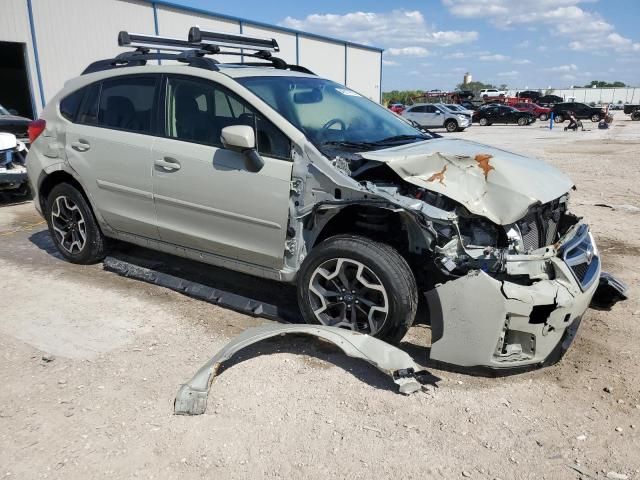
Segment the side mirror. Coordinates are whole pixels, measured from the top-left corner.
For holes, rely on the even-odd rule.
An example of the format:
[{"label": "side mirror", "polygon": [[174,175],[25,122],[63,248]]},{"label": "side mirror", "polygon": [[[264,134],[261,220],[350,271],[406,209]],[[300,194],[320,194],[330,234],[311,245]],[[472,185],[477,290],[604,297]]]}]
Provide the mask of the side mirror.
[{"label": "side mirror", "polygon": [[252,127],[245,125],[235,125],[223,128],[221,134],[221,141],[225,148],[234,151],[242,153],[244,157],[246,169],[251,172],[258,172],[264,167],[264,161],[257,151],[256,146],[255,132]]}]

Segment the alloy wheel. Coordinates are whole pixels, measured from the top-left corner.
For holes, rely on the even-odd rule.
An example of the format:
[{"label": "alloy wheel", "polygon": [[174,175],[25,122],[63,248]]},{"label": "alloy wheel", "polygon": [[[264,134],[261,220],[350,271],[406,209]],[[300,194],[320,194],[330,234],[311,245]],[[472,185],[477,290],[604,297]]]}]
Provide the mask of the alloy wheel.
[{"label": "alloy wheel", "polygon": [[51,216],[52,228],[59,244],[64,250],[71,254],[79,254],[84,248],[87,240],[86,225],[85,220],[77,204],[72,200],[65,196],[58,196],[53,203],[51,211]]},{"label": "alloy wheel", "polygon": [[370,335],[374,335],[382,330],[387,320],[389,312],[389,303],[386,289],[376,274],[364,264],[356,260],[345,258],[336,258],[325,261],[315,269],[310,278],[308,294],[311,308],[317,320],[324,325],[338,327],[344,327]]}]

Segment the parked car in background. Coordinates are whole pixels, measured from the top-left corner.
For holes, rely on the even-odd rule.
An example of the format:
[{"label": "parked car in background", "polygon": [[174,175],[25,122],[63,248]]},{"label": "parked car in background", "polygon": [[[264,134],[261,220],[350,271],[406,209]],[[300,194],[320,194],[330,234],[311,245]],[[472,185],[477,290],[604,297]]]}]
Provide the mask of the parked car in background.
[{"label": "parked car in background", "polygon": [[462,105],[458,104],[444,104],[445,107],[454,112],[458,112],[467,115],[471,118],[473,115],[475,111],[466,108]]},{"label": "parked car in background", "polygon": [[18,140],[13,133],[0,132],[0,192],[8,191],[15,193],[28,194],[29,188],[26,168],[25,163],[27,153],[27,149],[24,143]]},{"label": "parked car in background", "polygon": [[474,111],[478,109],[478,106],[472,102],[468,100],[464,100],[459,102],[459,104],[464,108],[471,111]]},{"label": "parked car in background", "polygon": [[482,89],[479,94],[480,98],[484,98],[482,99],[493,97],[505,97],[507,92],[503,90],[499,90],[494,88],[489,88],[491,89]]},{"label": "parked car in background", "polygon": [[640,110],[640,104],[625,104],[623,108],[623,112],[630,115],[635,112]]},{"label": "parked car in background", "polygon": [[537,103],[542,106],[549,107],[547,106],[552,106],[556,104],[564,102],[563,98],[556,95],[546,95],[538,98],[536,102]]},{"label": "parked car in background", "polygon": [[528,112],[532,114],[541,121],[545,121],[548,119],[551,112],[551,109],[547,107],[542,107],[535,103],[531,102],[525,102],[521,103],[518,103],[511,105],[515,108],[520,111]]},{"label": "parked car in background", "polygon": [[586,104],[577,102],[566,102],[557,104],[553,107],[552,111],[554,115],[554,119],[557,123],[561,123],[566,119],[568,119],[569,112],[573,112],[576,118],[580,120],[589,119],[593,122],[598,122],[605,117],[605,111],[600,107],[592,107]]},{"label": "parked car in background", "polygon": [[522,98],[527,98],[536,101],[543,95],[539,92],[537,91],[525,90],[527,91],[518,92],[515,97]]},{"label": "parked car in background", "polygon": [[404,117],[417,123],[422,127],[429,128],[434,128],[443,127],[449,132],[462,131],[472,124],[471,119],[467,116],[461,113],[453,112],[442,106],[434,104],[416,104],[404,110],[401,114]]},{"label": "parked car in background", "polygon": [[405,106],[403,104],[399,103],[394,103],[389,105],[389,109],[395,113],[400,114],[405,108]]},{"label": "parked car in background", "polygon": [[9,110],[0,105],[0,132],[4,132],[13,134],[21,141],[26,141],[28,137],[28,126],[31,121],[31,119],[25,117],[19,116],[15,110]]},{"label": "parked car in background", "polygon": [[522,126],[530,125],[536,121],[536,117],[532,114],[528,112],[522,112],[512,107],[503,105],[493,105],[476,111],[473,117],[473,121],[478,123],[483,126],[486,126],[494,124],[516,124]]}]

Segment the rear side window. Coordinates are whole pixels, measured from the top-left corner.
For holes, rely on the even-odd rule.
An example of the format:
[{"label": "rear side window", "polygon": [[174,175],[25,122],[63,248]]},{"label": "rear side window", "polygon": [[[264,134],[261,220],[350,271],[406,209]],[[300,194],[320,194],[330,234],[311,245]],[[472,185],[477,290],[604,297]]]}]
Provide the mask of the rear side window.
[{"label": "rear side window", "polygon": [[151,133],[152,115],[157,80],[153,77],[122,77],[103,81],[98,114],[98,126],[146,134]]},{"label": "rear side window", "polygon": [[68,120],[73,122],[75,118],[78,108],[82,100],[85,90],[84,88],[83,88],[72,93],[61,100],[60,105],[60,112],[63,117]]}]

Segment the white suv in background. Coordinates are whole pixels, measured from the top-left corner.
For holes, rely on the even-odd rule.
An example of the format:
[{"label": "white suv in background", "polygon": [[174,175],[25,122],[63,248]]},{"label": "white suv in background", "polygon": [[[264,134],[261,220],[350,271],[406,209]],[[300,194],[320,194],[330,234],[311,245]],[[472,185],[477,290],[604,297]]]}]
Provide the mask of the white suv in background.
[{"label": "white suv in background", "polygon": [[502,97],[506,96],[507,92],[503,90],[499,90],[494,88],[489,88],[491,89],[482,89],[480,92],[479,96],[484,99],[486,98],[493,97]]},{"label": "white suv in background", "polygon": [[463,131],[467,127],[471,126],[472,122],[470,117],[459,112],[454,112],[440,104],[415,104],[402,111],[401,115],[409,120],[414,121],[422,127],[429,128],[436,128],[443,127],[449,132]]}]

